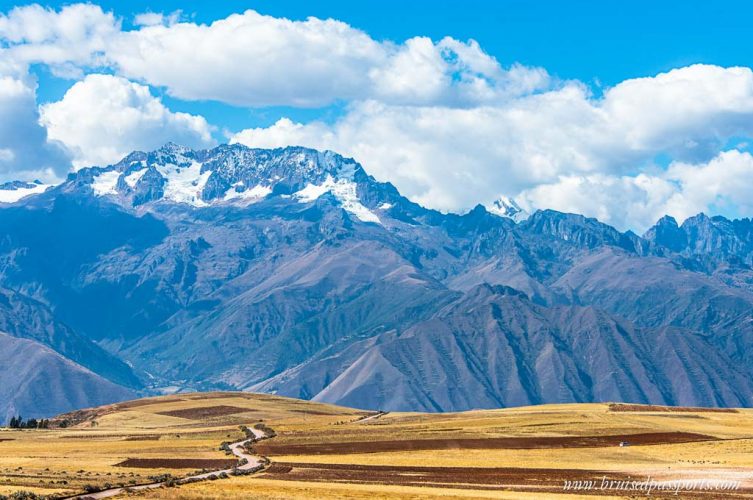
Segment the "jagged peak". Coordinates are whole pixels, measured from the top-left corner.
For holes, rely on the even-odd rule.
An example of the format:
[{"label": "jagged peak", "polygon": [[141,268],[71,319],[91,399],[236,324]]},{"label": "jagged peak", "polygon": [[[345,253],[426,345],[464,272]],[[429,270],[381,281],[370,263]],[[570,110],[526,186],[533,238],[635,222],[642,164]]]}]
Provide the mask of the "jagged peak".
[{"label": "jagged peak", "polygon": [[689,217],[682,223],[681,227],[687,227],[691,226],[698,225],[710,224],[713,220],[703,212],[701,212],[693,216]]},{"label": "jagged peak", "polygon": [[171,141],[170,141],[161,146],[157,151],[169,153],[179,153],[192,152],[193,150],[187,146],[181,145]]},{"label": "jagged peak", "polygon": [[597,220],[597,219],[574,213],[562,212],[551,209],[541,209],[536,211],[527,219],[527,223],[531,225],[537,225],[555,222],[573,224],[581,226],[592,225],[602,226],[615,231],[617,230],[608,225]]},{"label": "jagged peak", "polygon": [[659,219],[656,224],[656,226],[664,226],[679,227],[677,222],[675,218],[673,216],[669,215],[665,215]]},{"label": "jagged peak", "polygon": [[494,201],[488,209],[490,213],[511,219],[516,222],[521,222],[529,218],[530,214],[522,208],[520,206],[514,199],[504,196],[500,196]]}]

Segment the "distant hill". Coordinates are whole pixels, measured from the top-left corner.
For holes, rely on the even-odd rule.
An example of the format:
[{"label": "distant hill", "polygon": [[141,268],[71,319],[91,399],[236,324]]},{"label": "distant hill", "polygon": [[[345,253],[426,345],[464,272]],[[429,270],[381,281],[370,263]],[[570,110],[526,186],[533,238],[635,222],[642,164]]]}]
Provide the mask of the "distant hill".
[{"label": "distant hill", "polygon": [[6,422],[11,416],[34,417],[48,417],[73,408],[83,408],[101,405],[134,397],[134,392],[110,382],[90,371],[66,359],[49,348],[34,341],[12,337],[0,332],[0,378],[3,382],[0,386],[0,421]]}]

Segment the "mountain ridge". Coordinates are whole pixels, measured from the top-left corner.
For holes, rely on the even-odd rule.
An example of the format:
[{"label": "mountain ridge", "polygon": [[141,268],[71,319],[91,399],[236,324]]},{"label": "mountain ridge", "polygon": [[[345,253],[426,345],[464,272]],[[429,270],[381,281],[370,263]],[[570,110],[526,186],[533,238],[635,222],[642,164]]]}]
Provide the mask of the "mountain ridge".
[{"label": "mountain ridge", "polygon": [[[639,403],[703,405],[750,405],[749,370],[742,365],[753,361],[753,286],[751,221],[699,215],[680,224],[666,216],[643,235],[620,231],[593,218],[543,209],[521,218],[502,216],[480,205],[464,214],[440,213],[409,201],[393,185],[376,181],[357,162],[333,153],[295,147],[265,150],[230,144],[197,151],[170,144],[153,152],[134,152],[112,166],[83,168],[58,185],[1,207],[0,228],[6,236],[0,244],[0,287],[20,292],[50,313],[34,313],[44,324],[61,323],[129,368],[130,385],[145,393],[181,390],[246,389],[373,408],[442,411],[499,405],[616,399]],[[589,350],[607,345],[623,346],[624,360],[607,355],[601,363],[587,363]],[[537,320],[538,327],[510,321],[520,314]],[[607,390],[597,384],[608,373],[619,374]],[[440,389],[427,374],[442,378],[453,387]],[[696,352],[704,354],[714,371],[704,369]],[[508,347],[490,351],[483,346],[504,341]],[[540,363],[558,365],[558,378]],[[672,384],[670,373],[682,374],[682,384]],[[389,396],[387,378],[399,389]],[[587,343],[579,332],[595,332]],[[667,356],[650,345],[655,338]],[[13,320],[14,310],[0,311]]]}]

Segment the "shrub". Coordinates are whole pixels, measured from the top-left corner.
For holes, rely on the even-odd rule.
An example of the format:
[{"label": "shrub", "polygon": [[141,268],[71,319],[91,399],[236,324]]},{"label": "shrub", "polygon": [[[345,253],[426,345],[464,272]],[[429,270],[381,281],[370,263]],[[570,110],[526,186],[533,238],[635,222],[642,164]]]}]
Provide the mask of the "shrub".
[{"label": "shrub", "polygon": [[13,493],[9,496],[0,496],[0,499],[15,500],[43,500],[44,497],[31,492],[25,491],[18,491]]},{"label": "shrub", "polygon": [[254,428],[261,431],[265,433],[265,438],[271,438],[276,437],[276,432],[265,424],[261,422],[254,426]]}]

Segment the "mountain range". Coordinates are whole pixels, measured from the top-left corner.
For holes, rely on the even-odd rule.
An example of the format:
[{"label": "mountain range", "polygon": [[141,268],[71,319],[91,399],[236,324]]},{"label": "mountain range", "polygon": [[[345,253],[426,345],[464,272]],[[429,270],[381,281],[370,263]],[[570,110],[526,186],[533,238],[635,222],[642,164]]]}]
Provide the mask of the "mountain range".
[{"label": "mountain range", "polygon": [[353,159],[299,147],[266,150],[234,144],[196,151],[170,143],[154,152],[133,152],[114,165],[81,169],[56,186],[14,181],[0,186],[0,349],[4,387],[0,397],[0,420],[14,414],[41,416],[141,395],[189,390],[234,389],[266,392],[370,409],[448,411],[552,402],[618,401],[693,406],[751,406],[753,402],[753,220],[696,215],[680,224],[666,216],[642,236],[619,231],[592,218],[542,209],[530,215],[505,198],[462,214],[443,213],[420,206],[403,197],[393,185],[376,181]]}]

